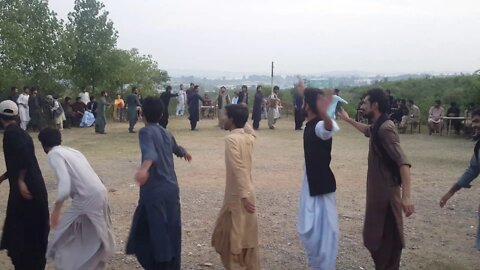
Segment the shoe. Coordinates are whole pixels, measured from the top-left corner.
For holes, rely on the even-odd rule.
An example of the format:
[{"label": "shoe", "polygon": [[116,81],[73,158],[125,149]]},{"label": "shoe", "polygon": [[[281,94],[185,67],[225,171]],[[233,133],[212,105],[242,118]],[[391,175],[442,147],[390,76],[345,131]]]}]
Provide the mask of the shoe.
[{"label": "shoe", "polygon": [[129,130],[129,133],[137,133],[135,131],[131,130]]}]

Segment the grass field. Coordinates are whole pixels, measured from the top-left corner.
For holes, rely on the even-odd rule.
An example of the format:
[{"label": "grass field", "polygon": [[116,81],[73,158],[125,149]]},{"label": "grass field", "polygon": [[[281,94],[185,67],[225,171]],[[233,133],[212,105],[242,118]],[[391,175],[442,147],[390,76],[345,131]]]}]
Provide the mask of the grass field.
[{"label": "grass field", "polygon": [[[480,185],[475,185],[469,190],[463,190],[453,197],[447,208],[442,209],[437,205],[440,198],[463,172],[471,156],[473,144],[464,138],[452,136],[427,136],[424,128],[424,134],[401,135],[401,143],[413,166],[413,193],[417,213],[405,221],[405,229],[407,245],[402,258],[402,269],[460,269],[480,269],[480,253],[473,248],[477,223]],[[296,234],[296,211],[303,165],[303,152],[302,133],[293,131],[293,119],[280,119],[276,130],[267,130],[266,121],[262,121],[255,149],[253,175],[256,189],[262,269],[278,270],[283,269],[295,270],[308,269],[302,246]],[[184,146],[193,156],[192,164],[176,158],[176,170],[181,190],[183,229],[182,269],[223,269],[219,258],[210,245],[210,239],[216,217],[222,203],[225,171],[223,137],[228,133],[215,127],[216,121],[204,120],[199,123],[199,132],[190,132],[188,120],[172,117],[169,127],[179,143]],[[106,135],[95,135],[92,129],[72,129],[63,131],[64,144],[76,148],[84,153],[108,188],[117,190],[109,194],[117,251],[107,269],[134,269],[139,267],[135,258],[123,254],[132,216],[138,200],[138,190],[132,179],[140,159],[137,135],[127,133],[127,123],[108,123]],[[332,167],[338,181],[337,200],[341,234],[337,269],[374,269],[369,254],[362,244],[362,227],[364,214],[368,140],[341,122],[342,131],[334,138],[334,145]],[[46,161],[46,157],[36,139],[37,134],[32,134],[37,145],[37,155],[48,187],[50,206],[55,198],[55,179]],[[8,183],[4,182],[0,188],[0,219],[3,220],[8,193]],[[0,255],[0,269],[13,269],[4,251]],[[3,156],[0,161],[1,170],[5,170]],[[209,262],[214,266],[202,266]]]}]

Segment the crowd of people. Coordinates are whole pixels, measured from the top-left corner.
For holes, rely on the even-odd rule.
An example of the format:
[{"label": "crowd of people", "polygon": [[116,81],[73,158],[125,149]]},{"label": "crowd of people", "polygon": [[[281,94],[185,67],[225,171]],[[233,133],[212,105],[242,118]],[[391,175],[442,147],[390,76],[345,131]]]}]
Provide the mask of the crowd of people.
[{"label": "crowd of people", "polygon": [[[105,134],[105,111],[107,106],[113,105],[120,121],[124,112],[129,122],[129,132],[134,133],[137,121],[141,118],[146,125],[138,131],[142,162],[133,177],[140,187],[140,194],[126,246],[126,253],[135,255],[144,269],[180,269],[182,239],[179,188],[174,168],[173,155],[191,162],[193,156],[179,144],[168,130],[168,106],[171,98],[177,97],[176,114],[180,116],[188,109],[191,127],[194,131],[200,115],[200,103],[206,100],[198,94],[199,87],[193,84],[184,92],[172,93],[171,86],[159,97],[141,99],[138,88],[133,87],[125,102],[119,96],[112,105],[106,101],[108,94],[103,91],[98,101],[83,91],[72,105],[66,97],[64,106],[56,99],[48,95],[43,102],[37,101],[38,90],[25,88],[21,96],[0,103],[0,121],[5,129],[3,143],[7,172],[0,177],[0,182],[9,179],[10,193],[0,249],[6,249],[16,270],[45,269],[46,258],[51,258],[57,269],[104,269],[114,250],[114,241],[106,188],[85,157],[77,150],[61,145],[62,137],[60,130],[64,120],[76,125],[95,105],[95,132]],[[397,119],[393,119],[392,96],[380,89],[372,89],[363,97],[359,110],[370,124],[352,119],[341,106],[348,102],[339,96],[339,90],[308,88],[301,81],[297,85],[294,100],[296,130],[303,130],[304,171],[297,216],[297,231],[304,245],[309,265],[313,269],[331,270],[336,268],[339,237],[338,213],[336,207],[336,178],[331,168],[333,136],[340,130],[335,118],[339,118],[370,138],[368,161],[366,207],[363,238],[377,269],[399,269],[402,250],[405,246],[403,215],[410,216],[416,211],[411,194],[410,163],[400,145]],[[256,133],[265,107],[269,128],[273,129],[279,114],[279,88],[275,87],[273,92],[266,100],[257,86],[252,114],[253,128],[249,125],[248,88],[243,86],[236,100],[228,96],[226,88],[222,87],[215,102],[218,113],[219,126],[231,132],[225,137],[226,182],[224,200],[212,233],[212,244],[226,269],[260,270],[256,198],[252,175],[252,162]],[[26,130],[36,116],[29,108],[43,108],[44,101],[57,127],[42,127],[38,137],[48,158],[48,162],[57,179],[57,197],[50,218],[46,186],[35,155],[33,140]],[[479,142],[478,138],[469,168],[461,178],[439,201],[442,208],[460,188],[467,188],[480,173]],[[472,110],[471,126],[480,131],[480,110]],[[418,119],[413,101],[408,101],[409,112],[404,117]],[[441,116],[442,106],[434,106],[432,114]],[[67,198],[72,198],[72,203],[66,210],[62,211]],[[480,251],[480,223],[476,246]],[[50,227],[56,231],[48,242]]]}]

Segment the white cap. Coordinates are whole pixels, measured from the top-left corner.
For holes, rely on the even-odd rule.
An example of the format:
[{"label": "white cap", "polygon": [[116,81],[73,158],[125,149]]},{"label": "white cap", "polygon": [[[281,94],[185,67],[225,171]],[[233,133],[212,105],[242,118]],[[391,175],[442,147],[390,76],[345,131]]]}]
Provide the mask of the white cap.
[{"label": "white cap", "polygon": [[6,100],[1,102],[0,103],[0,114],[6,116],[17,116],[18,114],[18,107],[16,103],[10,100]]}]

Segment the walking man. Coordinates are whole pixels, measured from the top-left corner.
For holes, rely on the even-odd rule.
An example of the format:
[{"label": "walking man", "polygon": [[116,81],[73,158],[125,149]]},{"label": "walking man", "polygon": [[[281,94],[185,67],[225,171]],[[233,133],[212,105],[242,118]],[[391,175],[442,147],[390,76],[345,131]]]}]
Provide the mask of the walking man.
[{"label": "walking man", "polygon": [[199,90],[199,86],[195,85],[193,92],[188,99],[189,104],[188,105],[189,113],[189,117],[191,128],[192,131],[196,130],[197,124],[200,119],[200,107],[199,103],[201,100],[203,104],[206,101],[198,94]]},{"label": "walking man", "polygon": [[255,134],[250,126],[246,124],[249,116],[248,109],[245,105],[241,104],[233,105],[226,106],[227,114],[227,119],[225,122],[225,129],[231,132],[225,139],[226,184],[225,191],[224,203],[217,220],[212,238],[212,245],[220,255],[224,267],[228,270],[244,269],[245,270],[260,270],[258,254],[258,229],[255,202],[256,201],[251,172],[252,167],[253,149],[255,138]]},{"label": "walking man", "polygon": [[306,88],[305,93],[305,103],[304,107],[307,122],[304,131],[304,148],[305,166],[298,212],[297,228],[300,238],[304,244],[310,267],[314,270],[335,270],[339,236],[338,215],[336,205],[336,182],[335,177],[330,167],[332,144],[332,137],[339,129],[338,124],[328,116],[327,110],[332,98],[320,90],[315,88]]},{"label": "walking man", "polygon": [[17,98],[17,103],[19,107],[20,126],[23,130],[27,130],[28,124],[30,122],[29,103],[30,91],[29,89],[26,85],[23,89],[23,93],[19,95],[18,100]]},{"label": "walking man", "polygon": [[[47,257],[52,258],[56,269],[80,270],[85,269],[105,269],[108,259],[114,253],[114,240],[107,197],[107,190],[104,185],[83,154],[72,148],[61,146],[62,135],[57,129],[47,128],[40,132],[38,137],[48,158],[49,165],[54,171],[57,181],[57,198],[51,218],[51,224],[55,232],[48,246]],[[68,198],[72,198],[71,204],[61,216],[64,203]]]},{"label": "walking man", "polygon": [[14,101],[7,100],[0,103],[0,121],[4,128],[3,148],[5,160],[6,172],[0,178],[0,183],[8,178],[10,189],[2,237],[0,245],[0,250],[6,250],[16,270],[43,270],[46,264],[45,253],[47,248],[49,229],[49,214],[47,192],[42,174],[36,158],[33,141],[26,131],[22,130],[17,124],[18,114],[18,108]]},{"label": "walking man", "polygon": [[170,100],[172,97],[176,97],[179,95],[177,94],[172,94],[171,92],[172,88],[169,84],[166,88],[166,91],[160,95],[160,99],[162,100],[164,107],[163,115],[162,116],[159,122],[159,123],[162,127],[167,128],[169,118],[169,114],[168,107],[169,109]]},{"label": "walking man", "polygon": [[386,113],[388,109],[388,98],[382,89],[373,89],[368,91],[361,106],[362,113],[373,122],[372,126],[357,122],[350,118],[343,109],[339,115],[342,119],[370,138],[370,145],[368,159],[366,210],[363,235],[365,247],[369,250],[374,261],[376,270],[399,269],[402,250],[405,246],[402,212],[408,217],[412,215],[415,209],[411,196],[411,185],[410,164],[400,146],[399,137],[394,124]]},{"label": "walking man", "polygon": [[[469,166],[464,173],[459,179],[441,199],[440,202],[440,207],[443,208],[451,197],[462,188],[469,188],[471,187],[470,183],[477,178],[480,174],[480,158],[479,154],[480,144],[480,109],[475,109],[472,114],[472,127],[474,130],[475,134],[474,138],[476,142],[473,155],[470,161]],[[480,252],[480,211],[478,213],[478,226],[476,242],[476,247]],[[480,204],[478,209],[480,210]]]},{"label": "walking man", "polygon": [[132,92],[129,96],[128,94],[126,102],[127,104],[127,116],[129,123],[129,129],[128,129],[130,133],[135,133],[134,128],[138,120],[138,111],[140,107],[141,109],[141,104],[139,99],[138,96],[138,90],[137,86],[132,88]]}]

